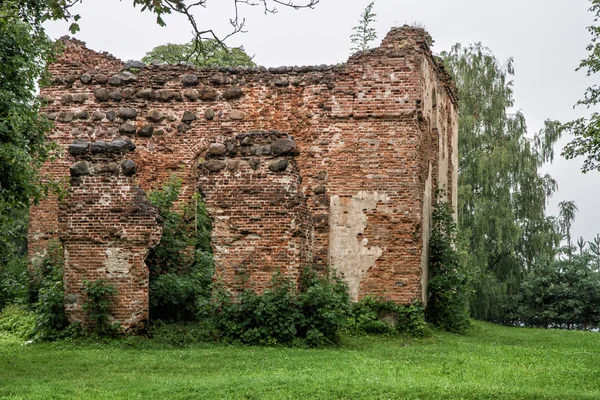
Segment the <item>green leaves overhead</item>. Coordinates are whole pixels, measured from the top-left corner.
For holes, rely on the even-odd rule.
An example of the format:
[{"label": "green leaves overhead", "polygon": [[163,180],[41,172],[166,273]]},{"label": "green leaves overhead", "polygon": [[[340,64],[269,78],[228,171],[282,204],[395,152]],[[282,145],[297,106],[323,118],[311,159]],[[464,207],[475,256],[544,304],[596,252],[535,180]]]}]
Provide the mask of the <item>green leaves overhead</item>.
[{"label": "green leaves overhead", "polygon": [[[574,139],[564,147],[562,154],[566,159],[572,159],[581,156],[586,156],[585,160],[581,169],[584,173],[595,170],[600,170],[600,113],[595,112],[588,118],[580,118],[564,124],[562,128],[573,135]],[[600,0],[590,0],[592,5],[589,10],[594,16],[593,24],[587,28],[592,37],[590,43],[587,47],[589,54],[587,58],[582,60],[577,70],[586,69],[588,77],[595,74],[600,70],[600,26],[597,25],[600,18]],[[592,85],[586,91],[583,99],[577,102],[578,105],[584,105],[588,108],[600,104],[600,87],[597,85]]]},{"label": "green leaves overhead", "polygon": [[[232,10],[232,16],[229,20],[231,27],[230,33],[219,39],[210,27],[198,26],[196,15],[199,10],[205,13],[209,0],[130,0],[133,7],[140,6],[142,12],[148,11],[156,15],[156,23],[160,26],[167,26],[164,17],[171,14],[178,14],[186,18],[193,32],[194,39],[199,41],[210,37],[221,42],[233,34],[245,32],[245,19],[243,15],[243,8],[259,6],[264,10],[265,14],[277,14],[277,6],[288,7],[294,9],[314,8],[320,0],[262,0],[258,1],[238,0],[228,0]],[[35,24],[39,24],[47,20],[63,20],[71,23],[69,29],[71,33],[79,32],[79,25],[80,15],[72,13],[72,7],[84,0],[10,0],[17,5],[24,22]]]},{"label": "green leaves overhead", "polygon": [[47,61],[51,59],[53,46],[41,27],[27,22],[27,17],[37,20],[41,18],[41,14],[26,15],[18,2],[9,0],[0,3],[0,232],[0,263],[4,264],[15,252],[14,244],[23,229],[15,229],[15,215],[24,213],[32,198],[35,202],[42,197],[49,186],[42,185],[42,180],[37,171],[38,167],[50,157],[52,148],[45,141],[44,134],[50,127],[49,121],[39,115],[40,102],[35,95],[37,81],[45,77]]}]

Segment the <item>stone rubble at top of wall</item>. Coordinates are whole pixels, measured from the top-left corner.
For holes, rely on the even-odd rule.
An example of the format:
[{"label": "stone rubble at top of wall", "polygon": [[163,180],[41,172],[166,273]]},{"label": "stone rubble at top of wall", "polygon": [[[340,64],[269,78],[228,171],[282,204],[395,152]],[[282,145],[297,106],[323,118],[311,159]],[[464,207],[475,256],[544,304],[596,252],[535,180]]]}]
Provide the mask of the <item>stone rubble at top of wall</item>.
[{"label": "stone rubble at top of wall", "polygon": [[[85,43],[68,37],[60,38],[69,56],[67,65],[54,65],[50,68],[53,78],[52,85],[71,87],[75,84],[92,85],[102,85],[115,88],[113,92],[120,87],[134,84],[151,86],[147,91],[139,93],[101,94],[99,101],[130,99],[136,98],[160,101],[181,101],[212,100],[219,98],[234,100],[242,96],[235,93],[224,92],[221,97],[209,92],[195,92],[195,89],[206,87],[241,86],[255,82],[282,88],[289,86],[304,86],[322,83],[333,89],[339,77],[350,74],[349,65],[360,64],[364,58],[403,57],[410,53],[419,52],[429,57],[436,70],[441,82],[451,99],[456,102],[455,88],[450,76],[446,71],[442,60],[431,53],[430,48],[432,41],[428,33],[424,29],[405,26],[398,28],[393,28],[383,41],[380,47],[354,53],[347,62],[334,65],[262,67],[226,67],[200,68],[187,64],[164,64],[154,62],[148,65],[136,60],[124,63],[106,52],[99,54],[85,48]],[[181,93],[150,92],[149,90],[167,86],[174,88],[173,81],[179,81],[185,92]],[[92,54],[82,59],[81,54],[74,54],[72,58],[70,53],[80,53],[81,48]],[[54,100],[43,95],[42,100],[50,102]],[[76,102],[84,102],[78,99],[72,99]]]}]

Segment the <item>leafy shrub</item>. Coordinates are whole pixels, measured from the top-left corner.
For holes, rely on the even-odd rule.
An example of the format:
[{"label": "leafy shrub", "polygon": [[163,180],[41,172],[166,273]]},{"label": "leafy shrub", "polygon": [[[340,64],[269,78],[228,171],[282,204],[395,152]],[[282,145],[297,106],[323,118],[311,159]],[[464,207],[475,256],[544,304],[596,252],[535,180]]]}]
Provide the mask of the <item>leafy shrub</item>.
[{"label": "leafy shrub", "polygon": [[198,313],[197,305],[202,298],[209,298],[214,266],[210,244],[211,223],[202,199],[196,195],[178,212],[174,210],[175,204],[181,192],[182,181],[174,176],[161,189],[150,193],[149,198],[152,204],[156,206],[162,219],[163,233],[160,243],[151,250],[146,260],[150,273],[150,318],[168,321],[194,321]]},{"label": "leafy shrub", "polygon": [[386,300],[379,298],[367,297],[352,305],[352,311],[347,330],[352,333],[365,334],[386,334],[390,335],[401,334],[408,334],[415,337],[421,337],[425,335],[427,329],[424,314],[424,310],[420,303],[416,302],[410,305],[399,305],[390,300]]},{"label": "leafy shrub", "polygon": [[192,321],[196,319],[198,289],[200,285],[199,280],[190,275],[179,275],[175,273],[166,273],[154,278],[150,284],[150,311],[153,319],[167,321]]},{"label": "leafy shrub", "polygon": [[530,272],[522,282],[514,324],[523,324],[528,326],[548,328],[583,329],[597,329],[600,325],[600,272],[597,268],[597,260],[593,260],[588,253],[583,252],[579,255],[575,254],[569,259],[557,259],[551,264]]},{"label": "leafy shrub", "polygon": [[298,297],[303,318],[300,328],[300,337],[305,337],[308,345],[313,347],[338,343],[338,332],[346,324],[350,309],[350,303],[347,286],[340,278],[326,270],[320,270],[310,267],[303,269],[300,279],[299,286],[300,291]]},{"label": "leafy shrub", "polygon": [[417,337],[427,336],[428,328],[425,319],[425,312],[420,302],[415,302],[407,306],[402,307],[399,311],[399,321],[397,326],[399,331]]},{"label": "leafy shrub", "polygon": [[243,343],[266,345],[282,343],[291,343],[298,333],[297,327],[301,322],[302,316],[294,286],[291,280],[276,273],[271,282],[271,286],[260,295],[248,289],[236,296],[222,287],[214,288],[214,299],[212,317],[218,332],[227,340],[239,341]]},{"label": "leafy shrub", "polygon": [[4,332],[9,333],[23,340],[29,339],[34,336],[35,328],[35,314],[22,305],[13,304],[6,307],[0,312],[0,332]]},{"label": "leafy shrub", "polygon": [[0,309],[1,309],[10,304],[25,304],[28,302],[29,276],[27,270],[27,260],[23,257],[11,257],[8,261],[0,270]]},{"label": "leafy shrub", "polygon": [[340,280],[324,272],[322,276],[310,268],[303,272],[299,290],[291,280],[278,273],[273,276],[270,287],[261,294],[257,294],[250,290],[246,290],[236,296],[221,287],[214,288],[213,299],[210,312],[217,332],[225,340],[264,345],[302,343],[313,347],[336,343],[338,339],[337,333],[346,321],[349,307],[347,288]]},{"label": "leafy shrub", "polygon": [[429,302],[426,314],[429,321],[440,328],[454,332],[462,332],[470,326],[469,316],[469,279],[464,267],[460,263],[456,248],[456,223],[453,216],[453,211],[449,203],[438,198],[432,214],[432,231],[430,241],[430,255],[429,268],[430,272],[429,287]]},{"label": "leafy shrub", "polygon": [[[28,275],[27,260],[26,256],[27,252],[27,236],[29,207],[24,204],[8,203],[3,202],[2,196],[7,193],[6,187],[0,190],[0,310],[7,305],[12,304],[26,304],[28,300]],[[3,173],[10,171],[10,167],[8,170],[3,170]],[[3,141],[7,138],[3,136]]]},{"label": "leafy shrub", "polygon": [[57,242],[51,242],[48,248],[47,254],[43,259],[39,267],[34,271],[30,286],[30,297],[34,303],[33,308],[36,314],[35,323],[35,338],[41,340],[53,340],[64,336],[66,333],[65,329],[68,325],[64,309],[63,268],[62,246]]},{"label": "leafy shrub", "polygon": [[119,331],[120,325],[110,323],[110,308],[112,307],[114,297],[117,293],[116,289],[113,285],[107,284],[105,280],[100,279],[93,281],[84,281],[84,292],[86,295],[86,299],[83,305],[83,309],[91,323],[89,329],[92,334],[99,336],[113,336]]}]

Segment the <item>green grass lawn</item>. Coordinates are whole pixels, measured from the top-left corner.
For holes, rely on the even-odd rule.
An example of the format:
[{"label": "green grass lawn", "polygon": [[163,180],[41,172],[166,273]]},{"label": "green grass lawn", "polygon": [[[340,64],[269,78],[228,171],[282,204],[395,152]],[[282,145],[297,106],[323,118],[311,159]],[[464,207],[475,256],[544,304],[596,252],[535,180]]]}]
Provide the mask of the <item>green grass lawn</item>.
[{"label": "green grass lawn", "polygon": [[420,340],[376,337],[345,338],[339,348],[318,349],[266,348],[205,344],[186,348],[167,348],[146,340],[121,342],[73,344],[66,342],[27,345],[0,338],[0,399],[213,399],[314,398],[377,399],[600,399],[600,337],[597,333],[508,328],[476,322],[469,333],[461,336],[436,332],[432,337]]}]

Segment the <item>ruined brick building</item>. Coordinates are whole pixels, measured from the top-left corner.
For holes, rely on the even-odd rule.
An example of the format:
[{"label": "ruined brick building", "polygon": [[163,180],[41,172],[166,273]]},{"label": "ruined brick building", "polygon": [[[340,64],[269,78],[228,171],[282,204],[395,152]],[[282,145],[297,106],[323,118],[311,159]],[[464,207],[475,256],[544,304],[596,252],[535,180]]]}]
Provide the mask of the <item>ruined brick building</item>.
[{"label": "ruined brick building", "polygon": [[217,275],[232,283],[240,273],[248,277],[248,285],[260,292],[277,269],[294,278],[305,264],[328,264],[344,276],[354,300],[372,294],[403,303],[426,298],[427,259],[433,189],[444,186],[449,200],[457,206],[457,102],[447,72],[430,51],[431,38],[424,30],[405,26],[391,30],[379,47],[355,54],[343,65],[306,67],[197,69],[181,65],[128,65],[106,53],[96,53],[77,40],[65,39],[63,55],[50,68],[55,81],[40,92],[47,104],[42,112],[55,123],[49,138],[65,148],[64,155],[43,168],[54,178],[69,178],[68,195],[62,202],[53,197],[32,208],[29,237],[32,264],[43,255],[50,239],[61,238],[65,260],[65,303],[70,320],[82,319],[83,280],[108,279],[118,290],[113,316],[126,328],[137,328],[148,316],[148,273],[144,260],[150,248],[160,241],[161,230],[156,210],[148,204],[145,193],[162,185],[172,173],[184,180],[183,199],[197,192],[203,196],[213,223],[212,239]]}]

